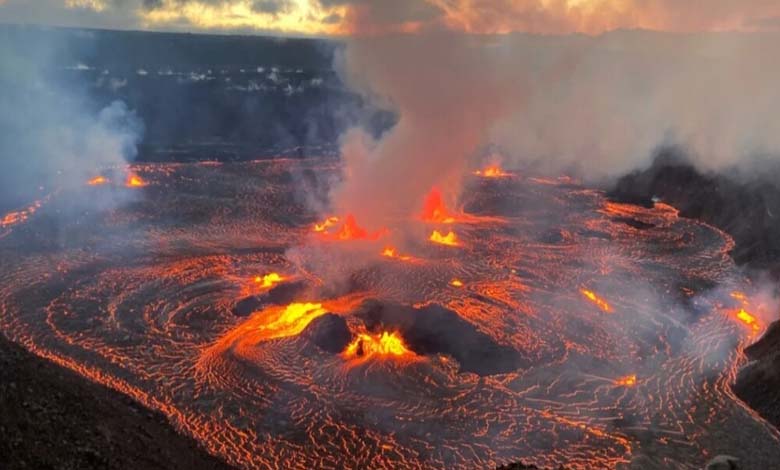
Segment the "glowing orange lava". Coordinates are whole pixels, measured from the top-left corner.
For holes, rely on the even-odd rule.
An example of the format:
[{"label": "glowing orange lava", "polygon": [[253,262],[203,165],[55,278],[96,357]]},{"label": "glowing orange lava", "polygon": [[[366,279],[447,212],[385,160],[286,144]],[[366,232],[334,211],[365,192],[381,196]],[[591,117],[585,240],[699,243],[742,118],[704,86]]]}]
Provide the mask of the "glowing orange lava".
[{"label": "glowing orange lava", "polygon": [[315,224],[313,228],[314,232],[320,233],[328,237],[343,241],[350,240],[376,240],[386,233],[388,229],[381,229],[374,232],[369,232],[358,224],[353,214],[349,214],[343,219],[343,223],[332,233],[329,229],[336,226],[341,219],[335,216],[328,217],[321,223]]},{"label": "glowing orange lava", "polygon": [[755,331],[757,331],[760,329],[760,325],[757,319],[742,307],[736,314],[737,319],[746,325],[750,327]]},{"label": "glowing orange lava", "polygon": [[402,255],[398,254],[396,249],[393,247],[386,247],[382,252],[382,256],[397,259],[403,261],[408,261],[412,259],[412,257],[407,255]]},{"label": "glowing orange lava", "polygon": [[433,188],[427,196],[424,202],[423,209],[421,216],[422,220],[433,222],[449,224],[455,222],[456,220],[448,211],[442,197],[441,193],[438,188]]},{"label": "glowing orange lava", "polygon": [[478,170],[473,174],[480,176],[488,178],[498,178],[510,176],[510,173],[504,172],[502,168],[498,165],[490,165],[482,170]]},{"label": "glowing orange lava", "polygon": [[338,223],[340,219],[335,216],[330,216],[321,222],[314,225],[313,230],[320,233],[322,232],[326,232],[328,228],[333,226]]},{"label": "glowing orange lava", "polygon": [[349,216],[348,214],[344,223],[341,227],[338,233],[338,238],[342,240],[359,239],[363,239],[368,238],[368,232],[363,228],[358,225],[354,217],[350,214]]},{"label": "glowing orange lava", "polygon": [[633,374],[627,376],[621,377],[615,380],[615,384],[619,386],[631,387],[636,385],[637,381],[637,376]]},{"label": "glowing orange lava", "polygon": [[96,176],[88,181],[87,184],[92,186],[103,185],[107,183],[108,183],[108,179],[103,176]]},{"label": "glowing orange lava", "polygon": [[429,240],[435,243],[450,246],[461,246],[455,233],[451,231],[444,235],[440,232],[435,229],[429,238]]},{"label": "glowing orange lava", "polygon": [[126,187],[140,187],[147,186],[147,183],[142,179],[138,176],[134,174],[129,174],[125,183]]},{"label": "glowing orange lava", "polygon": [[349,344],[344,352],[345,357],[349,358],[378,356],[381,357],[413,357],[414,353],[408,349],[400,335],[396,333],[383,332],[382,334],[373,335],[362,333],[357,335],[357,338],[353,342]]},{"label": "glowing orange lava", "polygon": [[585,289],[580,289],[581,293],[589,300],[599,307],[603,311],[608,313],[612,313],[612,308],[605,300],[601,298],[592,291]]},{"label": "glowing orange lava", "polygon": [[0,221],[0,228],[4,228],[19,224],[26,221],[33,214],[43,205],[44,201],[43,200],[34,202],[29,206],[20,210],[7,213]]},{"label": "glowing orange lava", "polygon": [[450,285],[456,287],[461,287],[464,285],[462,281],[458,279],[453,279],[450,281]]},{"label": "glowing orange lava", "polygon": [[257,328],[264,339],[269,339],[293,336],[297,335],[302,332],[311,321],[327,312],[323,307],[321,303],[294,303],[288,305],[281,310],[272,311],[268,313],[268,321]]},{"label": "glowing orange lava", "polygon": [[262,276],[254,276],[253,281],[261,287],[264,288],[272,287],[272,286],[285,280],[285,278],[277,273],[273,272]]}]

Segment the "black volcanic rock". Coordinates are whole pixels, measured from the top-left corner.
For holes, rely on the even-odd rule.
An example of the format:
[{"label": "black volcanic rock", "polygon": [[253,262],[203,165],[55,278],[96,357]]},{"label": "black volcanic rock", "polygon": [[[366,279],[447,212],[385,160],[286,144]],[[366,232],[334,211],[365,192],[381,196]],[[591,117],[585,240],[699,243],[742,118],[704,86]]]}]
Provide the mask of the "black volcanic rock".
[{"label": "black volcanic rock", "polygon": [[0,336],[0,469],[7,470],[43,469],[74,470],[166,469],[227,470],[234,468],[211,456],[191,438],[178,434],[165,416],[147,409],[124,394],[92,382],[76,373],[32,354]]},{"label": "black volcanic rock", "polygon": [[244,317],[269,305],[281,305],[288,304],[294,301],[305,291],[308,286],[304,281],[296,281],[277,285],[261,295],[255,296],[250,296],[239,300],[233,308],[232,312],[235,316]]},{"label": "black volcanic rock", "polygon": [[308,339],[314,344],[326,351],[335,354],[343,351],[352,339],[352,334],[347,325],[346,321],[341,316],[331,313],[326,313],[311,321],[303,331],[302,336]]},{"label": "black volcanic rock", "polygon": [[233,315],[241,317],[244,317],[249,315],[255,311],[259,310],[263,304],[258,297],[254,296],[249,296],[238,301],[232,310]]},{"label": "black volcanic rock", "polygon": [[528,365],[528,361],[515,349],[498,344],[489,336],[477,330],[475,326],[462,318],[455,312],[436,304],[418,308],[390,302],[383,302],[376,300],[367,300],[359,308],[355,315],[362,320],[369,331],[377,333],[383,330],[399,331],[408,347],[416,353],[421,355],[442,353],[452,356],[461,364],[461,371],[472,372],[482,376],[511,372]]},{"label": "black volcanic rock", "polygon": [[759,341],[745,349],[745,353],[752,362],[743,368],[739,373],[733,388],[738,397],[744,401],[768,421],[776,426],[780,426],[780,321],[771,324],[767,331]]},{"label": "black volcanic rock", "polygon": [[637,220],[629,217],[618,217],[613,219],[613,221],[623,223],[632,227],[639,230],[646,230],[655,227],[655,225]]},{"label": "black volcanic rock", "polygon": [[780,274],[780,226],[780,188],[775,177],[780,175],[780,168],[768,168],[760,174],[742,175],[735,171],[728,174],[705,173],[698,170],[680,153],[670,148],[659,153],[649,168],[629,174],[619,179],[607,196],[614,200],[651,207],[656,197],[680,210],[680,216],[698,219],[724,230],[734,238],[736,245],[731,255],[737,264],[744,264],[759,268],[770,267]]}]

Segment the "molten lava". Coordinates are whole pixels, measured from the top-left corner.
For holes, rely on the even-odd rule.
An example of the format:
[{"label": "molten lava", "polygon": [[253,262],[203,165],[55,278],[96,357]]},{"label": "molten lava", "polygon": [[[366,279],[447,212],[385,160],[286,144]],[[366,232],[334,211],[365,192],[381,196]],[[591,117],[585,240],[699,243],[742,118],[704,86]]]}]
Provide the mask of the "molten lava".
[{"label": "molten lava", "polygon": [[398,254],[396,249],[393,247],[387,247],[381,252],[382,256],[390,258],[397,259],[403,261],[408,261],[412,260],[412,257],[408,255],[402,255]]},{"label": "molten lava", "polygon": [[273,272],[262,276],[255,276],[252,280],[262,288],[268,288],[272,286],[285,280],[285,278],[277,273]]},{"label": "molten lava", "polygon": [[326,232],[328,228],[333,226],[338,223],[340,219],[335,216],[330,216],[324,220],[320,223],[315,224],[313,228],[314,231],[319,233]]},{"label": "molten lava", "polygon": [[424,202],[423,209],[421,216],[422,220],[430,222],[444,223],[447,224],[454,223],[456,220],[449,212],[444,203],[441,193],[438,188],[433,188],[427,196]]},{"label": "molten lava", "polygon": [[619,386],[630,387],[635,386],[637,382],[637,376],[633,374],[627,376],[621,377],[615,380],[615,384]]},{"label": "molten lava", "polygon": [[755,331],[758,331],[760,328],[760,326],[757,319],[742,307],[736,314],[737,319],[746,325],[750,327]]},{"label": "molten lava", "polygon": [[379,357],[414,357],[414,353],[408,349],[400,335],[396,333],[383,332],[382,334],[372,335],[363,333],[359,334],[355,340],[348,345],[344,353],[345,357],[349,358],[378,356]]},{"label": "molten lava", "polygon": [[429,238],[429,240],[435,243],[450,246],[460,246],[460,243],[455,233],[451,231],[444,235],[440,232],[435,229]]},{"label": "molten lava", "polygon": [[338,238],[342,240],[363,239],[369,238],[368,232],[363,228],[358,225],[354,217],[350,213],[346,218],[337,235]]},{"label": "molten lava", "polygon": [[612,313],[612,307],[605,300],[601,298],[592,291],[585,289],[581,289],[580,291],[583,295],[585,297],[592,302],[597,306],[603,311],[608,313]]},{"label": "molten lava", "polygon": [[327,312],[323,307],[321,303],[294,303],[288,305],[282,310],[273,311],[268,314],[271,320],[257,328],[262,334],[263,339],[270,339],[293,336],[297,335],[302,332],[311,321]]},{"label": "molten lava", "polygon": [[5,214],[0,221],[0,228],[7,228],[24,222],[39,209],[43,206],[44,200],[34,202],[29,206],[23,209]]},{"label": "molten lava", "polygon": [[314,231],[335,239],[344,241],[351,240],[376,240],[386,233],[386,229],[382,229],[374,232],[369,232],[358,224],[355,218],[352,214],[348,214],[345,218],[343,222],[334,233],[330,233],[329,229],[336,226],[341,219],[334,216],[329,217],[322,222],[314,225]]},{"label": "molten lava", "polygon": [[147,186],[148,183],[147,183],[137,175],[131,173],[128,176],[125,183],[125,186],[130,187],[142,187]]},{"label": "molten lava", "polygon": [[87,184],[91,186],[103,185],[107,183],[108,183],[108,179],[106,177],[102,176],[96,176],[88,181]]},{"label": "molten lava", "polygon": [[738,291],[730,292],[730,296],[741,304],[738,310],[735,310],[733,314],[740,322],[749,327],[754,331],[760,331],[761,326],[757,318],[746,309],[750,306],[750,303],[748,297],[745,293]]},{"label": "molten lava", "polygon": [[511,174],[506,172],[498,165],[491,165],[482,170],[478,170],[473,174],[480,176],[488,178],[496,178],[507,177]]},{"label": "molten lava", "polygon": [[450,281],[450,285],[456,287],[461,287],[464,285],[462,281],[458,279],[453,279]]}]

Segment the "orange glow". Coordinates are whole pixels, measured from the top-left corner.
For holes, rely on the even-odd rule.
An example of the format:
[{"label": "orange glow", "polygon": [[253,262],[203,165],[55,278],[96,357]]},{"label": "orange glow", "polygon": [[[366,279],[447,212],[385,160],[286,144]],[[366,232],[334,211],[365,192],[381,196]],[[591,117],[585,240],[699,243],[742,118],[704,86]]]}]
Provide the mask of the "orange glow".
[{"label": "orange glow", "polygon": [[414,356],[414,353],[408,349],[400,335],[396,333],[383,332],[377,335],[372,335],[363,333],[359,334],[355,340],[348,345],[344,353],[347,358],[376,356],[389,357]]},{"label": "orange glow", "polygon": [[0,226],[4,227],[14,225],[20,223],[24,221],[28,218],[29,214],[25,211],[19,211],[15,212],[11,212],[6,214],[0,222]]},{"label": "orange glow", "polygon": [[272,312],[269,316],[272,320],[258,327],[264,339],[269,339],[293,336],[297,335],[305,329],[311,321],[328,312],[323,308],[321,303],[294,303],[288,305],[281,311]]},{"label": "orange glow", "polygon": [[344,223],[341,227],[338,233],[338,238],[342,240],[359,239],[365,239],[369,237],[368,232],[357,224],[355,218],[350,214],[349,216],[348,214]]},{"label": "orange glow", "polygon": [[510,173],[504,172],[502,168],[498,165],[491,165],[482,170],[477,170],[474,175],[476,175],[488,178],[498,178],[510,176]]},{"label": "orange glow", "polygon": [[436,230],[435,229],[429,238],[429,240],[435,243],[450,246],[459,246],[460,244],[457,237],[455,233],[451,231],[445,235]]},{"label": "orange glow", "polygon": [[0,228],[10,227],[24,222],[42,206],[44,201],[35,201],[28,207],[20,210],[7,213],[0,221]]},{"label": "orange glow", "polygon": [[637,376],[633,374],[627,376],[621,377],[615,380],[615,384],[619,386],[632,387],[636,385],[637,381]]},{"label": "orange glow", "polygon": [[455,222],[455,218],[448,211],[443,201],[441,193],[438,188],[433,188],[426,197],[423,206],[423,210],[421,216],[422,220],[433,222],[449,224]]},{"label": "orange glow", "polygon": [[758,331],[760,328],[760,326],[757,319],[743,308],[741,308],[736,314],[736,316],[741,322],[750,327],[755,331]]},{"label": "orange glow", "polygon": [[126,181],[125,185],[128,187],[142,187],[147,185],[147,183],[142,179],[138,176],[134,174],[129,174]]},{"label": "orange glow", "polygon": [[285,280],[285,278],[277,273],[273,272],[262,276],[255,276],[253,280],[258,285],[263,288],[268,288],[272,286]]},{"label": "orange glow", "polygon": [[464,285],[463,282],[458,279],[452,279],[450,283],[451,286],[457,287],[461,287]]},{"label": "orange glow", "polygon": [[355,218],[352,214],[348,214],[341,225],[333,233],[329,229],[336,226],[341,219],[334,216],[329,217],[319,224],[315,224],[313,230],[318,233],[340,240],[376,240],[386,233],[388,229],[383,229],[373,232],[369,232],[358,224]]},{"label": "orange glow", "polygon": [[103,176],[96,176],[88,181],[87,184],[92,186],[101,185],[108,183],[108,179]]},{"label": "orange glow", "polygon": [[608,313],[612,313],[612,308],[605,300],[601,298],[592,291],[584,289],[581,289],[581,293],[589,300],[599,307],[603,311]]},{"label": "orange glow", "polygon": [[407,255],[399,255],[394,247],[386,247],[382,252],[382,256],[390,258],[398,259],[402,261],[408,261],[412,259],[412,257]]},{"label": "orange glow", "polygon": [[329,228],[339,222],[339,218],[335,216],[330,216],[320,223],[314,225],[313,230],[316,232],[326,232],[328,228]]}]

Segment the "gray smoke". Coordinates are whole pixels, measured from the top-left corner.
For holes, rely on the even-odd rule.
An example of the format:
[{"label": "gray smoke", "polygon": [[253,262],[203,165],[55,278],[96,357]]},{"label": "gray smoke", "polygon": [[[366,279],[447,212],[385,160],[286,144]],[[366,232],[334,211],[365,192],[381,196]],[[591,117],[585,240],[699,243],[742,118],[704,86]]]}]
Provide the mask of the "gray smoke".
[{"label": "gray smoke", "polygon": [[136,156],[136,146],[143,132],[143,125],[133,112],[123,103],[118,101],[105,105],[94,103],[80,84],[70,83],[63,79],[62,71],[53,65],[53,59],[63,45],[53,43],[43,37],[36,42],[21,41],[8,29],[0,42],[0,116],[0,206],[7,208],[27,203],[33,198],[58,189],[81,185],[104,169],[122,167]]},{"label": "gray smoke", "polygon": [[772,118],[780,98],[780,65],[771,58],[780,35],[731,33],[681,34],[619,31],[598,36],[539,36],[520,34],[487,36],[441,33],[352,39],[339,65],[347,82],[357,91],[399,114],[398,124],[375,142],[357,129],[345,134],[342,152],[348,168],[346,181],[334,195],[334,207],[381,220],[395,212],[412,213],[431,187],[439,185],[457,192],[457,181],[467,168],[481,164],[483,150],[489,146],[502,150],[505,165],[528,167],[543,173],[571,173],[591,181],[614,177],[647,164],[658,147],[672,145],[684,148],[699,167],[718,170],[780,155],[780,122]]}]

